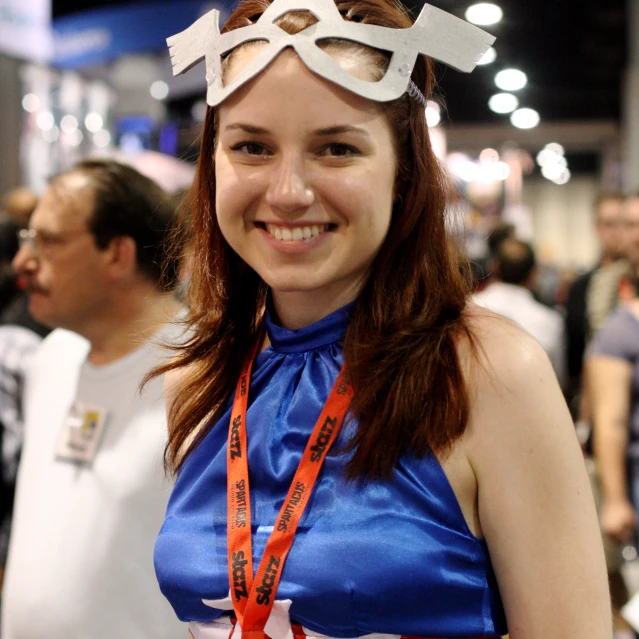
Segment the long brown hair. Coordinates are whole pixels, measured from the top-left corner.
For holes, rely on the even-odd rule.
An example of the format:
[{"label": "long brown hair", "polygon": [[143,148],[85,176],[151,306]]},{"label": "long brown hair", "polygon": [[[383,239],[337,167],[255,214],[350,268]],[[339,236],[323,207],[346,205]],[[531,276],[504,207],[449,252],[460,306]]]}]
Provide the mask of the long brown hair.
[{"label": "long brown hair", "polygon": [[[406,95],[382,107],[394,132],[398,159],[394,206],[390,228],[352,312],[344,343],[344,357],[354,391],[351,413],[359,425],[347,447],[353,454],[345,472],[348,478],[388,478],[402,455],[409,453],[420,457],[431,451],[444,454],[464,432],[469,414],[469,397],[455,346],[461,332],[473,339],[462,314],[468,289],[444,228],[448,182],[431,147],[423,106]],[[188,366],[169,412],[169,439],[166,451],[167,466],[175,471],[219,419],[234,389],[242,364],[260,334],[268,287],[254,271],[235,254],[221,234],[214,209],[216,121],[215,109],[209,109],[204,127],[198,168],[190,196],[190,241],[195,256],[188,295],[191,336],[172,362],[156,370],[155,374]],[[409,28],[413,22],[397,0],[335,0],[344,19],[396,28]],[[226,32],[254,22],[269,4],[269,0],[249,0],[240,5],[224,27]],[[420,58],[411,77],[427,96],[432,92],[434,77],[430,62]],[[287,21],[286,15],[277,24],[292,34],[313,23],[311,15]]]}]

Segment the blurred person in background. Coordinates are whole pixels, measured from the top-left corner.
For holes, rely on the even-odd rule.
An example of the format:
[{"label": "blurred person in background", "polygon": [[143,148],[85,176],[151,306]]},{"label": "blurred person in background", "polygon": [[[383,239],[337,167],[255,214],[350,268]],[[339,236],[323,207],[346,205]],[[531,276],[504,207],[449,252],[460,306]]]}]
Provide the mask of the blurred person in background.
[{"label": "blurred person in background", "polygon": [[569,287],[565,310],[565,320],[567,340],[567,365],[568,381],[567,398],[572,409],[576,414],[582,384],[581,379],[584,353],[589,332],[587,307],[586,303],[587,295],[593,276],[597,271],[614,263],[622,258],[623,215],[622,211],[623,197],[618,194],[605,194],[598,197],[595,208],[595,228],[600,244],[600,259],[595,267],[575,279]]},{"label": "blurred person in background", "polygon": [[19,248],[18,237],[19,231],[27,226],[30,217],[37,204],[37,197],[23,186],[8,192],[1,200],[0,235],[0,449],[1,453],[0,484],[0,587],[6,560],[11,524],[11,517],[15,487],[15,479],[23,435],[23,413],[22,406],[24,382],[31,357],[44,336],[48,333],[48,329],[34,320],[26,308],[26,296],[19,284],[17,276],[11,264]]},{"label": "blurred person in background", "polygon": [[0,208],[2,212],[2,219],[11,221],[19,228],[25,228],[29,225],[29,220],[38,203],[38,199],[36,195],[27,188],[20,186],[5,193],[0,201]]},{"label": "blurred person in background", "polygon": [[564,386],[565,378],[564,357],[565,345],[563,321],[559,313],[535,300],[532,291],[534,287],[536,261],[534,252],[530,244],[508,236],[500,242],[495,251],[493,277],[487,287],[472,297],[473,302],[509,319],[517,323],[535,338],[545,350],[550,359],[560,384]]},{"label": "blurred person in background", "polygon": [[471,261],[471,269],[473,280],[473,289],[478,292],[482,290],[491,282],[496,270],[496,255],[499,245],[507,238],[515,237],[515,228],[513,224],[502,222],[498,222],[492,229],[485,240],[485,244],[487,253],[484,259]]},{"label": "blurred person in background", "polygon": [[[587,432],[592,424],[594,434],[586,446],[587,453],[593,447],[596,464],[592,464],[589,470],[599,510],[613,603],[613,611],[621,628],[625,624],[618,612],[628,599],[628,591],[620,571],[622,558],[621,549],[624,543],[636,543],[636,510],[639,503],[639,389],[638,348],[639,340],[637,272],[639,267],[639,196],[630,196],[621,203],[617,251],[625,256],[595,270],[586,297],[586,311],[589,332],[594,337],[588,350],[583,376],[584,391],[579,407],[578,431]],[[614,236],[608,240],[614,244]]]},{"label": "blurred person in background", "polygon": [[634,194],[625,198],[621,204],[620,258],[607,265],[596,270],[593,274],[586,298],[589,336],[594,336],[610,313],[621,303],[629,302],[635,296],[636,284],[639,271],[639,194]]},{"label": "blurred person in background", "polygon": [[637,522],[637,510],[639,506],[639,297],[621,305],[608,317],[588,348],[585,364],[586,390],[589,402],[593,427],[593,443],[596,465],[593,487],[598,506],[610,579],[613,609],[616,614],[627,601],[628,592],[620,572],[622,544],[636,544]]},{"label": "blurred person in background", "polygon": [[13,265],[26,282],[31,313],[40,321],[56,329],[44,341],[33,359],[25,393],[25,442],[18,475],[13,525],[2,605],[2,638],[9,639],[114,639],[140,637],[175,639],[186,632],[157,588],[153,568],[153,542],[163,519],[170,489],[161,465],[166,435],[161,378],[153,380],[139,393],[139,385],[146,372],[164,358],[163,342],[170,342],[178,330],[170,321],[180,309],[172,293],[180,266],[168,255],[165,241],[173,226],[174,208],[165,193],[153,182],[132,168],[110,161],[85,161],[53,179],[35,210]]}]

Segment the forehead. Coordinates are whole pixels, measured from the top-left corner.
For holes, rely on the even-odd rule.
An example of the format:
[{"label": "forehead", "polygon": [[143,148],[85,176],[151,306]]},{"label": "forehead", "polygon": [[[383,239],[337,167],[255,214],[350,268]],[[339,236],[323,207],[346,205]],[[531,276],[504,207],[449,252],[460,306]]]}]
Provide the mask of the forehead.
[{"label": "forehead", "polygon": [[602,200],[599,204],[597,211],[599,219],[609,219],[615,217],[619,217],[622,213],[622,200],[611,198]]},{"label": "forehead", "polygon": [[82,227],[86,224],[93,210],[94,196],[90,181],[86,176],[80,173],[69,173],[55,179],[45,192],[31,218],[31,224],[32,228],[54,231],[61,231],[67,229]]},{"label": "forehead", "polygon": [[[293,50],[285,48],[267,68],[239,89],[219,106],[220,118],[230,113],[249,112],[261,114],[270,107],[277,109],[282,107],[295,108],[302,119],[318,120],[331,119],[340,111],[342,116],[368,118],[381,114],[381,107],[376,103],[356,95],[328,81],[309,70]],[[377,68],[364,54],[349,50],[329,49],[327,53],[347,72],[363,80],[374,81]],[[260,52],[264,45],[259,43],[236,50],[227,70],[227,81],[232,81]]]}]

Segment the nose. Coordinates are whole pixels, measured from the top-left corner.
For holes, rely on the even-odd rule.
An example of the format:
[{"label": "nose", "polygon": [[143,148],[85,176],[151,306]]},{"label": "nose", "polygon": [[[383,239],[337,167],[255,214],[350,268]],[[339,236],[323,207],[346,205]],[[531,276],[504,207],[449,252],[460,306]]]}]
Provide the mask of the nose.
[{"label": "nose", "polygon": [[16,273],[21,274],[27,273],[33,271],[36,267],[36,260],[34,251],[28,243],[22,245],[12,260],[12,267]]},{"label": "nose", "polygon": [[315,193],[308,183],[304,162],[304,158],[297,155],[290,154],[280,157],[273,169],[266,195],[266,201],[271,207],[287,212],[293,212],[299,209],[305,209],[311,206],[315,200]]}]

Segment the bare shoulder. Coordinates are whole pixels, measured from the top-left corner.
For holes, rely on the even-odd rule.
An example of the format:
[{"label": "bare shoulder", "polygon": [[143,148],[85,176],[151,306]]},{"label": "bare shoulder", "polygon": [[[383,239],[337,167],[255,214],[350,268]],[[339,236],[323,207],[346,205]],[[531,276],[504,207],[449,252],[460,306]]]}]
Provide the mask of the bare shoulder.
[{"label": "bare shoulder", "polygon": [[501,393],[509,393],[528,392],[533,381],[541,382],[545,380],[556,386],[556,377],[549,359],[545,351],[535,339],[514,322],[480,307],[472,305],[465,310],[466,321],[473,339],[463,338],[458,341],[458,351],[462,368],[473,400],[485,399]]},{"label": "bare shoulder", "polygon": [[477,510],[482,531],[487,543],[504,602],[511,639],[530,639],[534,637],[610,637],[609,596],[599,528],[581,451],[571,418],[548,357],[538,343],[515,324],[482,310],[469,307],[466,321],[474,340],[459,339],[459,354],[470,393],[470,415],[462,446],[477,481]]},{"label": "bare shoulder", "polygon": [[470,397],[470,418],[464,440],[464,448],[472,463],[476,461],[476,472],[481,473],[483,464],[479,461],[502,450],[505,455],[523,454],[529,447],[574,436],[574,428],[553,368],[546,353],[536,340],[513,322],[482,309],[470,307],[468,311],[468,326],[473,337],[459,340],[459,354]]}]

